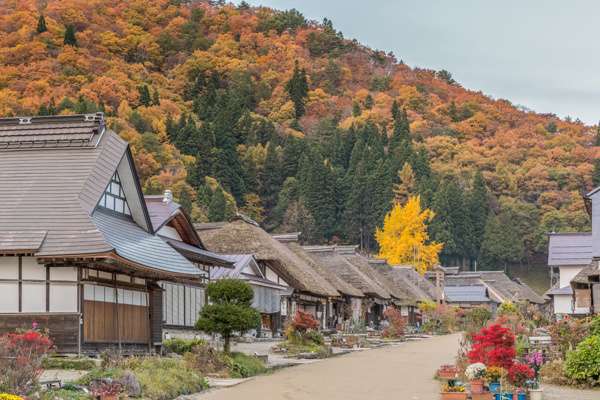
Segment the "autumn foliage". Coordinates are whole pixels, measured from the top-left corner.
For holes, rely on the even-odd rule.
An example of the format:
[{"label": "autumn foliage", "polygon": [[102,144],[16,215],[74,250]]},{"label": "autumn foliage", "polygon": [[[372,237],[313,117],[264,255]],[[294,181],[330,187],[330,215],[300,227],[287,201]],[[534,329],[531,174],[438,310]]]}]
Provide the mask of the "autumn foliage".
[{"label": "autumn foliage", "polygon": [[487,367],[494,366],[501,367],[509,370],[513,366],[516,355],[516,350],[514,349],[515,337],[510,328],[505,328],[498,324],[494,324],[487,328],[482,329],[480,333],[471,335],[473,342],[472,349],[467,355],[471,363],[475,363],[479,362],[484,363]]},{"label": "autumn foliage", "polygon": [[401,310],[394,307],[388,307],[384,313],[384,317],[387,319],[388,325],[384,327],[381,333],[381,337],[397,338],[404,337],[404,318],[402,314]]},{"label": "autumn foliage", "polygon": [[319,324],[311,315],[303,311],[298,309],[297,311],[297,315],[293,317],[291,322],[291,326],[295,331],[299,332],[302,338],[302,345],[306,344],[306,332],[311,329],[318,329]]}]

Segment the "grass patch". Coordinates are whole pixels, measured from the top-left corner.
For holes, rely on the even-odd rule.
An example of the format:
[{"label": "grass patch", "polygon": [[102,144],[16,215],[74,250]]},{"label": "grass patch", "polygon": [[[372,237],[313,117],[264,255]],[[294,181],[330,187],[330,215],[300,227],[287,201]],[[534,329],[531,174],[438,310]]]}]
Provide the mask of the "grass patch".
[{"label": "grass patch", "polygon": [[241,378],[254,376],[264,374],[269,371],[264,365],[261,359],[255,356],[247,355],[241,352],[233,352],[228,355],[223,357],[228,357],[234,363],[238,366],[232,366],[229,371],[231,377],[236,378]]},{"label": "grass patch", "polygon": [[519,278],[541,297],[550,287],[550,282],[549,269],[547,265],[533,263],[530,265],[525,264],[521,265],[510,265],[507,270],[507,275],[512,279]]},{"label": "grass patch", "polygon": [[173,338],[175,339],[164,340],[164,345],[167,351],[175,353],[180,355],[184,355],[186,353],[191,351],[193,347],[198,346],[202,346],[206,345],[206,341],[203,339],[198,339],[186,340],[178,338]]},{"label": "grass patch", "polygon": [[327,346],[321,346],[313,343],[309,343],[305,345],[301,345],[295,341],[286,341],[277,344],[273,347],[288,354],[294,355],[301,353],[308,353],[312,352],[317,353],[317,358],[322,359],[327,358],[332,356]]},{"label": "grass patch", "polygon": [[208,387],[208,383],[199,372],[188,369],[181,360],[156,357],[145,357],[122,360],[118,367],[103,369],[93,369],[86,375],[78,380],[76,384],[88,386],[91,382],[92,378],[121,378],[125,370],[133,372],[137,379],[140,385],[142,397],[157,400],[170,400],[181,395],[186,395],[202,391]]},{"label": "grass patch", "polygon": [[46,358],[42,361],[41,368],[45,370],[76,370],[80,371],[89,370],[96,368],[97,364],[93,360],[84,358],[78,359],[72,359],[50,358]]}]

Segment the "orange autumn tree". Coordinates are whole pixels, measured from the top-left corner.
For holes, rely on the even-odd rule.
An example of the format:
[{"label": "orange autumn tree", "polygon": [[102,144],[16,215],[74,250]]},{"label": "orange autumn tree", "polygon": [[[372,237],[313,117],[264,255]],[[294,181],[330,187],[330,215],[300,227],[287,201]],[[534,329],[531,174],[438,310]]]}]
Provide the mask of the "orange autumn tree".
[{"label": "orange autumn tree", "polygon": [[419,271],[422,275],[426,271],[432,269],[433,264],[439,262],[439,255],[442,249],[443,243],[429,242],[429,237],[427,233],[427,223],[435,216],[431,210],[421,210],[420,201],[420,196],[410,196],[405,206],[396,204],[385,218],[383,228],[376,231],[376,239],[380,247],[379,258],[389,258],[388,262],[393,265],[400,265],[413,264],[416,252],[419,257]]}]

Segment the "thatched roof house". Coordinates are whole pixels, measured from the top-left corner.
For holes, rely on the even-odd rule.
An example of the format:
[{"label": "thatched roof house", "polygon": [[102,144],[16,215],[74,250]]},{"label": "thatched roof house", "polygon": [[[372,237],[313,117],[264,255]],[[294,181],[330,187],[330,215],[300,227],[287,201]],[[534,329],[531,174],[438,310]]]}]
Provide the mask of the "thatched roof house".
[{"label": "thatched roof house", "polygon": [[390,293],[366,274],[335,251],[335,246],[307,246],[303,248],[316,260],[323,264],[341,279],[360,291],[364,295],[386,300],[391,298]]},{"label": "thatched roof house", "polygon": [[249,222],[238,216],[228,224],[220,228],[211,226],[211,229],[202,229],[202,224],[196,225],[197,231],[208,250],[220,254],[252,254],[258,262],[267,262],[290,285],[294,288],[320,297],[337,297],[341,295],[339,291],[308,264],[300,258],[289,249],[258,226]]},{"label": "thatched roof house", "polygon": [[423,300],[432,301],[436,300],[436,294],[434,285],[411,267],[413,266],[392,266],[384,259],[368,259],[369,264],[377,271],[396,283],[402,289],[406,297],[400,302],[404,305],[415,305]]}]

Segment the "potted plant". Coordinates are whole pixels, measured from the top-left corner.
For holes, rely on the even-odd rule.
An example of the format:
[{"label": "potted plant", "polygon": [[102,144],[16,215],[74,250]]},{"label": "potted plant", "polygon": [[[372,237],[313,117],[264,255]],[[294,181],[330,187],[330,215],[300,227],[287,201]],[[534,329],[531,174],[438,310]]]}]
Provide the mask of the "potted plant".
[{"label": "potted plant", "polygon": [[446,384],[442,389],[441,394],[442,400],[467,400],[467,393],[463,385],[458,385]]},{"label": "potted plant", "polygon": [[509,384],[502,384],[498,389],[496,393],[495,394],[495,399],[498,400],[513,400],[514,398],[513,394],[514,388],[515,387]]},{"label": "potted plant", "polygon": [[[530,366],[526,364],[515,364],[508,370],[507,380],[518,389],[522,389],[526,387],[526,382],[531,379],[535,378],[534,370]],[[524,400],[525,391],[523,389],[523,393],[517,393],[517,399],[519,396],[519,394],[523,394],[520,399]]]},{"label": "potted plant", "polygon": [[483,385],[485,377],[486,377],[487,369],[483,363],[475,363],[468,366],[465,371],[465,374],[470,381],[471,389],[472,392],[476,392],[483,389]]},{"label": "potted plant", "polygon": [[539,380],[537,379],[526,380],[526,384],[529,388],[528,393],[529,391],[529,396],[530,400],[542,400],[542,389],[539,388]]},{"label": "potted plant", "polygon": [[457,377],[460,372],[460,368],[456,366],[452,365],[442,365],[440,368],[439,373],[440,371],[440,377],[449,378]]},{"label": "potted plant", "polygon": [[477,391],[472,391],[472,400],[494,400],[495,397],[493,392],[485,388]]},{"label": "potted plant", "polygon": [[527,390],[523,388],[516,388],[513,393],[514,393],[513,399],[516,400],[526,400]]},{"label": "potted plant", "polygon": [[95,397],[100,397],[101,400],[117,400],[122,389],[122,385],[114,380],[109,382],[100,382],[97,388],[93,389],[90,393]]},{"label": "potted plant", "polygon": [[504,368],[493,366],[487,369],[487,379],[489,383],[490,390],[497,393],[499,386],[500,388],[500,383],[501,379],[505,378],[507,372]]}]

